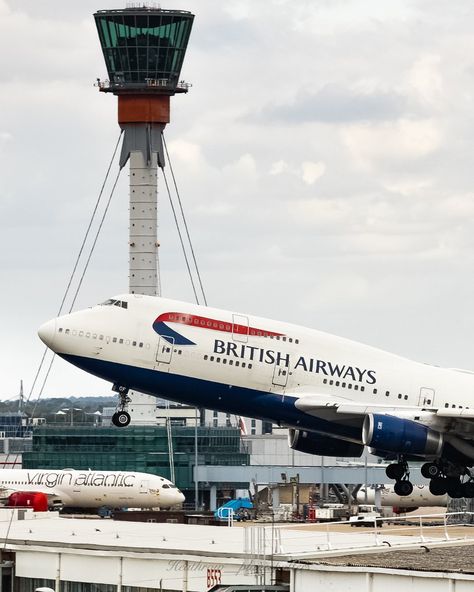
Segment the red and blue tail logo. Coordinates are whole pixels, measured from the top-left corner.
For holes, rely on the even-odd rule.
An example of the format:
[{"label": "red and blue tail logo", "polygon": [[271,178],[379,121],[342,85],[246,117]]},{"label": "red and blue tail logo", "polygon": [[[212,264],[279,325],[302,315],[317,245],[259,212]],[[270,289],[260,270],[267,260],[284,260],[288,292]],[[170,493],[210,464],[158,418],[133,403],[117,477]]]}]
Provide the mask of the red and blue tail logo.
[{"label": "red and blue tail logo", "polygon": [[160,315],[153,323],[153,329],[169,343],[183,346],[196,344],[169,326],[169,324],[180,324],[203,329],[230,333],[234,334],[260,336],[267,337],[280,336],[283,334],[243,325],[200,316],[176,312],[168,312]]}]

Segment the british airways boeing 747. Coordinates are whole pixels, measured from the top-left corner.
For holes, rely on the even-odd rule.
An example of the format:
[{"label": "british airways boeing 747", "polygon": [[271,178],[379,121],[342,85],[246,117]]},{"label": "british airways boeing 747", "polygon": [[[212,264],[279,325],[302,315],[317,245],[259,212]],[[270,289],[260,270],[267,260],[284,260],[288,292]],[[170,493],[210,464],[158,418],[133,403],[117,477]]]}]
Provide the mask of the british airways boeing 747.
[{"label": "british airways boeing 747", "polygon": [[126,411],[128,389],[132,389],[183,403],[271,421],[290,428],[289,445],[296,450],[325,456],[358,457],[367,445],[374,454],[392,461],[387,468],[387,476],[394,480],[397,495],[409,495],[413,488],[409,478],[409,461],[424,461],[421,473],[430,480],[430,490],[435,495],[449,494],[453,497],[474,497],[474,481],[469,470],[474,464],[474,373],[422,364],[349,340],[291,324],[160,298],[132,294],[113,297],[100,305],[51,320],[38,329],[41,340],[65,360],[90,373],[111,382],[121,401],[113,422],[119,426],[129,425],[130,417]]}]

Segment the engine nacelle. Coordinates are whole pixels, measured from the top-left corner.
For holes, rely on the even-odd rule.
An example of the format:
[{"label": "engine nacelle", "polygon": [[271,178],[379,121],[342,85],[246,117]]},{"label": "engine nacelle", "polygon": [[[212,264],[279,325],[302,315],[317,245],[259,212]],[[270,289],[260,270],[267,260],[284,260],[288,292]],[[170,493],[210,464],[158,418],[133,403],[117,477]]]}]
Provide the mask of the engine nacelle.
[{"label": "engine nacelle", "polygon": [[377,414],[370,414],[365,417],[362,430],[362,442],[366,445],[381,450],[402,454],[410,454],[437,457],[440,455],[444,443],[443,435],[415,421],[389,415]]},{"label": "engine nacelle", "polygon": [[305,453],[323,456],[346,457],[361,457],[364,447],[362,444],[358,444],[346,441],[340,439],[303,430],[289,429],[288,441],[290,448]]},{"label": "engine nacelle", "polygon": [[8,498],[6,506],[11,507],[25,507],[33,509],[36,512],[44,512],[48,511],[48,499],[45,493],[39,492],[23,492],[19,491],[11,494]]}]

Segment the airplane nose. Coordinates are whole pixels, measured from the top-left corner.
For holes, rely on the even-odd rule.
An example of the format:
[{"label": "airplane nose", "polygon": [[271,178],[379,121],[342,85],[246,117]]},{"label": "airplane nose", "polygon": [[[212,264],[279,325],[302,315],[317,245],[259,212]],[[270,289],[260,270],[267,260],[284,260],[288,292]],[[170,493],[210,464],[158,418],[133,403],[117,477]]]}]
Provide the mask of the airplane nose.
[{"label": "airplane nose", "polygon": [[41,340],[51,349],[52,348],[56,333],[56,320],[53,319],[43,324],[38,330],[38,334]]}]

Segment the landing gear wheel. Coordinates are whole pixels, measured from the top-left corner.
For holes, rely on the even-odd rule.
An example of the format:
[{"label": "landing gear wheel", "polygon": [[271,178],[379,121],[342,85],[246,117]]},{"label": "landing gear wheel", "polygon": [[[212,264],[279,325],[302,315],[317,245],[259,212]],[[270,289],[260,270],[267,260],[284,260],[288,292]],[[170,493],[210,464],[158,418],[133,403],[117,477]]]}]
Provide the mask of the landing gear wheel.
[{"label": "landing gear wheel", "polygon": [[462,484],[463,497],[467,498],[471,498],[474,497],[474,483],[473,481],[469,481],[467,482]]},{"label": "landing gear wheel", "polygon": [[394,490],[397,495],[402,496],[407,496],[411,494],[413,490],[413,486],[411,482],[407,480],[397,480],[394,486]]},{"label": "landing gear wheel", "polygon": [[406,471],[405,465],[401,463],[392,463],[386,467],[386,474],[389,479],[394,479],[398,481],[403,477]]},{"label": "landing gear wheel", "polygon": [[447,482],[445,478],[439,477],[431,479],[429,486],[430,492],[434,495],[445,495],[447,492]]},{"label": "landing gear wheel", "polygon": [[129,425],[131,420],[130,414],[125,411],[119,411],[115,413],[114,413],[112,417],[112,423],[117,427],[125,427]]},{"label": "landing gear wheel", "polygon": [[459,479],[454,477],[447,477],[446,480],[446,492],[451,498],[455,499],[463,497],[463,490],[462,485]]},{"label": "landing gear wheel", "polygon": [[424,477],[428,479],[433,479],[440,476],[441,471],[439,466],[435,463],[424,463],[421,468],[421,472],[423,476]]}]

